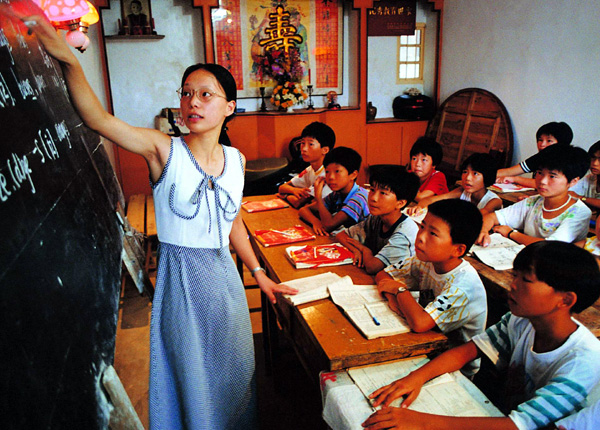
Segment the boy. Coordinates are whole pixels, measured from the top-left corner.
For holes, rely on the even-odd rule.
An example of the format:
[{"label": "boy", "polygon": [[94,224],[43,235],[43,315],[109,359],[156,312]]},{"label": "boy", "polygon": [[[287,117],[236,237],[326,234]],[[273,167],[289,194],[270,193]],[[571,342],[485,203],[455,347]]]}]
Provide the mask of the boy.
[{"label": "boy", "polygon": [[[482,221],[482,216],[475,206],[468,202],[456,199],[436,202],[429,206],[428,212],[420,226],[415,245],[416,255],[406,260],[401,267],[390,266],[376,276],[379,291],[389,302],[390,308],[404,317],[412,330],[416,332],[424,332],[437,327],[457,345],[484,331],[487,315],[487,304],[485,288],[475,269],[462,258],[469,250],[477,237]],[[462,370],[466,376],[473,376],[479,368],[479,361]],[[419,302],[414,299],[409,290],[421,290]],[[423,308],[419,303],[428,302]]]},{"label": "boy", "polygon": [[385,165],[370,169],[370,190],[368,196],[368,206],[370,214],[365,220],[344,230],[336,235],[336,239],[353,252],[355,256],[354,264],[360,267],[364,267],[367,273],[375,274],[390,265],[398,263],[414,254],[414,244],[418,229],[417,223],[402,213],[403,208],[415,198],[419,185],[419,179],[415,174],[407,172],[403,166]]},{"label": "boy", "polygon": [[[293,207],[298,208],[311,199],[314,192],[313,186],[316,178],[325,175],[325,170],[323,165],[323,161],[326,154],[334,147],[336,138],[334,131],[324,123],[318,122],[313,122],[304,128],[301,134],[301,141],[300,146],[302,159],[311,164],[307,168],[287,182],[279,187],[278,192],[282,194],[288,194],[286,199]],[[323,191],[323,197],[327,196],[331,191],[327,186]]]},{"label": "boy", "polygon": [[448,192],[447,182],[445,176],[442,172],[436,170],[436,168],[442,160],[443,154],[441,145],[432,138],[423,136],[418,139],[411,148],[410,155],[411,159],[410,164],[410,171],[416,174],[419,178],[421,185],[414,201],[418,202],[423,199],[435,195],[444,194]]},{"label": "boy", "polygon": [[576,197],[580,198],[588,206],[593,209],[600,209],[600,188],[598,182],[598,175],[600,175],[600,141],[598,141],[589,148],[588,153],[591,158],[589,172],[574,186],[570,188],[570,192]]},{"label": "boy", "polygon": [[[317,178],[314,185],[315,201],[299,210],[299,218],[311,223],[316,234],[326,236],[341,226],[350,226],[365,219],[369,214],[367,199],[368,190],[355,184],[362,159],[360,155],[352,149],[347,147],[340,147],[332,149],[325,157],[323,163],[325,167],[325,178],[321,177]],[[323,198],[323,189],[326,183],[333,192]]]},{"label": "boy", "polygon": [[555,144],[567,146],[572,142],[573,136],[573,132],[569,125],[564,122],[550,122],[540,127],[536,134],[538,153],[528,158],[519,164],[511,167],[498,170],[498,177],[497,181],[503,183],[513,183],[527,187],[535,187],[535,182],[533,178],[529,178],[518,176],[524,173],[536,172],[539,166],[538,163],[543,150]]},{"label": "boy", "polygon": [[[376,399],[372,405],[388,404],[401,396],[407,396],[401,408],[384,408],[372,415],[362,426],[369,428],[401,428],[456,429],[539,429],[581,408],[590,390],[600,379],[600,366],[598,362],[600,342],[592,333],[571,317],[573,313],[579,313],[595,302],[600,295],[600,272],[594,258],[587,252],[571,244],[554,241],[546,241],[529,245],[517,255],[514,261],[515,278],[511,286],[508,302],[510,310],[499,322],[465,344],[447,351],[407,376],[375,391],[369,396]],[[511,411],[508,417],[497,418],[469,417],[445,417],[410,411],[406,409],[417,397],[422,384],[439,375],[459,369],[483,353],[497,366],[507,368],[506,387],[507,410]],[[384,422],[386,427],[378,427]]]},{"label": "boy", "polygon": [[569,188],[575,185],[585,173],[590,163],[588,154],[581,148],[569,146],[553,145],[540,153],[535,180],[537,190],[539,194],[528,198],[508,207],[484,216],[482,231],[477,243],[487,246],[490,240],[488,232],[492,230],[516,242],[525,245],[546,239],[573,242],[584,239],[588,232],[591,210],[580,200],[572,197],[569,193]]}]

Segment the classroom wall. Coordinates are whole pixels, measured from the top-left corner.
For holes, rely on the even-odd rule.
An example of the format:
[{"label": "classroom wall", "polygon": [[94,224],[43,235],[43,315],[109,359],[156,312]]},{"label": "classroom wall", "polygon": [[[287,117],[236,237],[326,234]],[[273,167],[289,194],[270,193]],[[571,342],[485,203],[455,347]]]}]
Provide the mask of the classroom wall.
[{"label": "classroom wall", "polygon": [[512,121],[515,140],[513,160],[518,161],[537,152],[535,134],[540,125],[552,121],[565,121],[573,128],[575,145],[587,148],[600,139],[600,86],[598,80],[600,65],[600,27],[598,23],[600,4],[597,0],[536,0],[514,1],[479,0],[444,0],[443,38],[440,100],[444,100],[456,91],[468,87],[478,87],[493,92],[505,104]]}]

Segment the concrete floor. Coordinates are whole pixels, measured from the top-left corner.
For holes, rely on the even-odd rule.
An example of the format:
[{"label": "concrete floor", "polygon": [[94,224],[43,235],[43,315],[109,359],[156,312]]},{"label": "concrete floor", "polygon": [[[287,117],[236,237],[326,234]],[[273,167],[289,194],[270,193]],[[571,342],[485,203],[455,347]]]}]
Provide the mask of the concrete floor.
[{"label": "concrete floor", "polygon": [[[318,430],[327,428],[321,417],[321,405],[320,394],[317,383],[311,383],[291,348],[282,341],[279,361],[269,373],[265,368],[262,343],[260,311],[251,313],[255,341],[257,382],[259,406],[259,416],[262,430],[306,430]],[[148,298],[140,295],[129,279],[123,289],[120,302],[114,366],[144,427],[148,429],[148,386],[149,364],[149,332],[151,305]],[[247,293],[249,308],[260,308],[260,293],[258,289],[249,289]],[[248,284],[253,280],[246,271],[244,278]]]}]

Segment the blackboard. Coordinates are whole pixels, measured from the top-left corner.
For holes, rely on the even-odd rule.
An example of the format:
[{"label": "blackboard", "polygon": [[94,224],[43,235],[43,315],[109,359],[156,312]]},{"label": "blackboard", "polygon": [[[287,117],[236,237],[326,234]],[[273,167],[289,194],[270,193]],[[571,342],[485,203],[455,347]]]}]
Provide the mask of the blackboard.
[{"label": "blackboard", "polygon": [[[36,39],[19,20],[0,12],[0,341],[0,429],[107,428],[110,406],[101,384],[102,371],[113,362],[119,295],[123,233],[116,211],[118,203],[123,201],[120,188],[98,135],[86,128],[72,108],[59,65],[47,55]],[[1,5],[26,14],[40,12],[29,0],[0,0]]]}]

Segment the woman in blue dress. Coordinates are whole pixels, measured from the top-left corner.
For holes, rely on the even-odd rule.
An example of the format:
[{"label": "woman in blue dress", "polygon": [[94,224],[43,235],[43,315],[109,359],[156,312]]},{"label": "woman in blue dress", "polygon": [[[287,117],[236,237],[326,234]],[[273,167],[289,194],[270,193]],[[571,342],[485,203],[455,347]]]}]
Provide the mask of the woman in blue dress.
[{"label": "woman in blue dress", "polygon": [[133,127],[106,112],[88,84],[80,64],[64,41],[43,17],[24,17],[50,55],[59,60],[73,104],[87,126],[123,148],[144,157],[148,165],[154,198],[159,245],[158,273],[152,312],[150,342],[150,428],[155,429],[249,429],[257,427],[253,340],[244,289],[229,250],[230,242],[240,258],[250,269],[262,291],[275,303],[275,292],[292,293],[296,290],[272,282],[260,267],[249,243],[246,230],[239,214],[242,197],[245,158],[238,150],[219,144],[219,137],[226,122],[232,118],[236,104],[236,82],[227,70],[216,64],[196,64],[185,71],[179,92],[181,113],[190,134],[184,137],[172,138],[157,130]]}]

